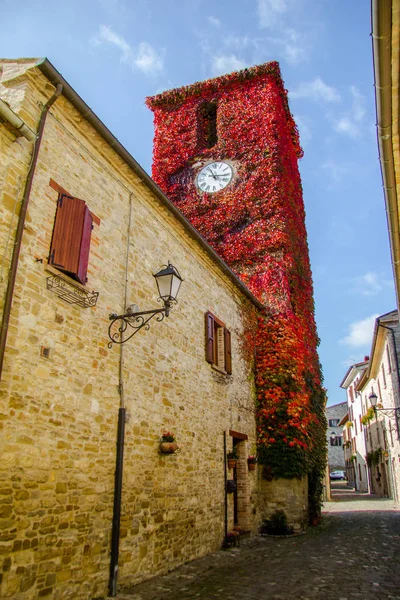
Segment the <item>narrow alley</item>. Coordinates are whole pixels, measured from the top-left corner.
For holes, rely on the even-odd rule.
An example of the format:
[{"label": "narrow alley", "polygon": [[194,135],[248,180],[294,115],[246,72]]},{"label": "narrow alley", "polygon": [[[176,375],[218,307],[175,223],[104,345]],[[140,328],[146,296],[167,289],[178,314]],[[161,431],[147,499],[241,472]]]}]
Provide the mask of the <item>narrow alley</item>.
[{"label": "narrow alley", "polygon": [[309,528],[305,534],[291,537],[256,537],[243,541],[240,547],[218,552],[190,563],[162,577],[158,577],[118,594],[117,600],[162,600],[212,599],[237,600],[287,600],[291,599],[342,600],[400,600],[400,511],[393,501],[365,494],[357,494],[343,482],[333,485],[333,501],[324,504],[322,520],[318,526]]}]

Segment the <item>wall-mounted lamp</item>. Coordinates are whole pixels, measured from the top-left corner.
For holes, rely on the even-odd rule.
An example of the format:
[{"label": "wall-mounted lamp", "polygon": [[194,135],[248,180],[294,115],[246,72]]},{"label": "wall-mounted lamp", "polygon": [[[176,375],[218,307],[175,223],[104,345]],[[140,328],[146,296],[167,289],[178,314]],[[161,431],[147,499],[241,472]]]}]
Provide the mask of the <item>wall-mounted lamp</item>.
[{"label": "wall-mounted lamp", "polygon": [[376,416],[378,411],[382,412],[387,415],[389,419],[394,419],[396,424],[397,434],[398,439],[400,439],[400,426],[399,422],[400,414],[400,407],[384,408],[378,408],[377,403],[378,397],[373,390],[368,397],[373,408]]},{"label": "wall-mounted lamp", "polygon": [[[183,280],[178,271],[171,263],[161,268],[154,276],[157,284],[159,295],[158,301],[162,301],[164,304],[163,308],[144,311],[139,311],[139,308],[135,305],[128,306],[124,315],[118,315],[114,313],[109,315],[110,323],[108,332],[110,340],[108,347],[112,348],[112,344],[122,344],[129,340],[142,328],[149,329],[149,321],[156,315],[159,322],[169,315],[172,305],[177,302],[177,297],[181,284]],[[117,331],[112,332],[113,326],[119,320],[119,326]],[[126,338],[123,335],[127,329],[129,334]],[[130,329],[134,330],[129,333]]]}]

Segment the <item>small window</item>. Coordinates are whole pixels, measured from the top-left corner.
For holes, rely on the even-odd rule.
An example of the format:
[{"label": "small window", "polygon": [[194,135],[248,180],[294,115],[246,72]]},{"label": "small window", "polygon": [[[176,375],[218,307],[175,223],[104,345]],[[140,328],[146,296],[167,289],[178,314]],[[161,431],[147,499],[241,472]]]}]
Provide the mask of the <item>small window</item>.
[{"label": "small window", "polygon": [[232,373],[231,347],[231,336],[230,332],[220,320],[209,312],[207,312],[205,316],[206,324],[206,360],[219,369],[229,374]]},{"label": "small window", "polygon": [[200,107],[200,113],[199,117],[200,127],[200,142],[207,148],[212,148],[218,143],[217,126],[217,102],[204,102]]},{"label": "small window", "polygon": [[330,445],[333,446],[342,446],[342,437],[340,436],[332,436],[330,439]]},{"label": "small window", "polygon": [[384,366],[383,362],[381,366],[382,376],[384,388],[386,388],[386,379],[384,367]]},{"label": "small window", "polygon": [[339,424],[340,420],[338,419],[329,419],[329,427],[337,427]]},{"label": "small window", "polygon": [[49,264],[62,271],[80,283],[85,284],[87,280],[87,271],[89,256],[91,233],[93,226],[92,216],[85,202],[82,200],[68,196],[64,194],[60,194],[58,199],[49,258]]},{"label": "small window", "polygon": [[390,354],[389,345],[387,345],[386,350],[387,356],[388,368],[388,372],[391,372],[392,369],[391,364],[391,359]]}]

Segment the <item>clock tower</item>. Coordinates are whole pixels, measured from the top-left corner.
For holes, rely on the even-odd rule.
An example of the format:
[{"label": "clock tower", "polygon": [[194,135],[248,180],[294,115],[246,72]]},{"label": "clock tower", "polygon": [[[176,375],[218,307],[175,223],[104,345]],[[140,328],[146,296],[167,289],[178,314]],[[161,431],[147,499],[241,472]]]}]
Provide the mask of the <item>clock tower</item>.
[{"label": "clock tower", "polygon": [[[259,410],[259,456],[273,477],[297,477],[308,474],[310,481],[315,464],[309,460],[320,438],[323,445],[324,404],[317,352],[317,337],[313,311],[313,295],[298,158],[302,156],[297,129],[290,110],[278,63],[272,62],[167,92],[147,99],[147,105],[153,110],[155,126],[153,178],[164,192],[252,292],[266,306],[266,315],[260,321],[257,343],[256,379]],[[293,458],[282,468],[282,451]],[[323,471],[321,458],[319,468]]]},{"label": "clock tower", "polygon": [[[300,258],[303,275],[310,279],[301,185],[297,162],[302,153],[299,142],[297,129],[289,109],[286,91],[283,86],[278,63],[273,62],[167,92],[148,99],[147,104],[154,111],[155,127],[153,179],[250,289],[274,312],[292,309],[305,309],[297,305],[301,299],[294,297]],[[280,290],[269,284],[277,278],[281,281]]]}]

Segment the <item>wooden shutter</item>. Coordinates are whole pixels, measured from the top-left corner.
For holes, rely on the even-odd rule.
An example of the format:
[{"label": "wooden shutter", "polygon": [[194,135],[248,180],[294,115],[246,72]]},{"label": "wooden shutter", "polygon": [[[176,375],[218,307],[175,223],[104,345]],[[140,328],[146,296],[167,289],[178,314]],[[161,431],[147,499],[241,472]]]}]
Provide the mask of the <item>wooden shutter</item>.
[{"label": "wooden shutter", "polygon": [[73,198],[65,195],[60,195],[57,204],[57,208],[50,252],[49,263],[85,285],[89,255],[92,224],[92,216],[84,201],[77,198]]},{"label": "wooden shutter", "polygon": [[211,313],[207,312],[205,315],[206,335],[206,360],[211,363],[215,363],[214,348],[214,318]]},{"label": "wooden shutter", "polygon": [[224,337],[225,359],[225,371],[229,374],[233,373],[232,372],[232,368],[231,347],[231,334],[229,330],[225,328],[224,329]]}]

